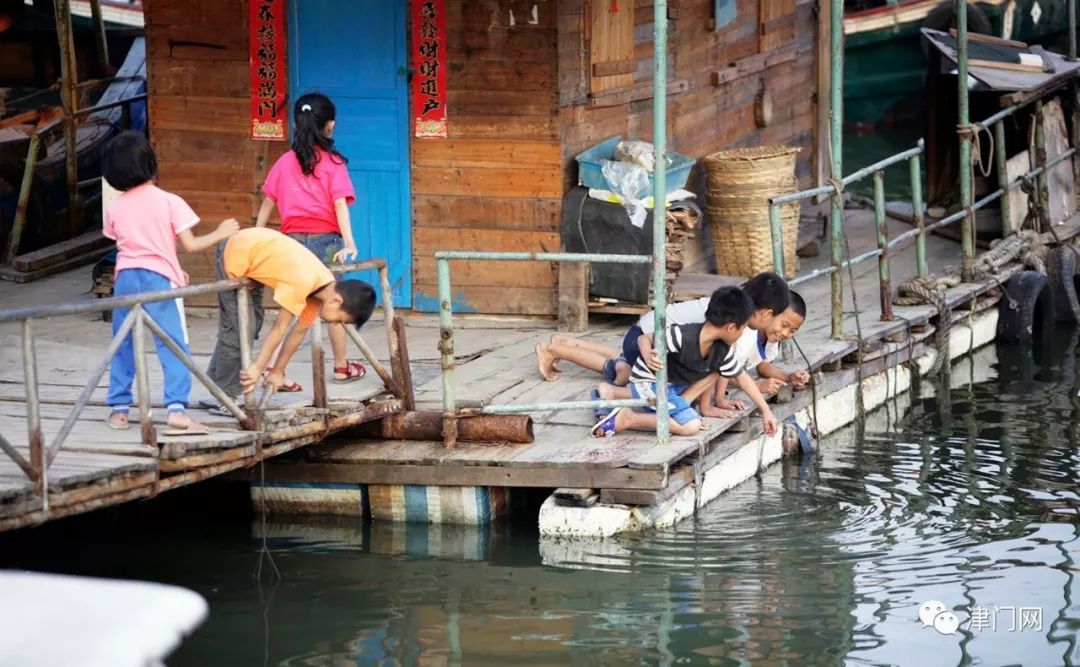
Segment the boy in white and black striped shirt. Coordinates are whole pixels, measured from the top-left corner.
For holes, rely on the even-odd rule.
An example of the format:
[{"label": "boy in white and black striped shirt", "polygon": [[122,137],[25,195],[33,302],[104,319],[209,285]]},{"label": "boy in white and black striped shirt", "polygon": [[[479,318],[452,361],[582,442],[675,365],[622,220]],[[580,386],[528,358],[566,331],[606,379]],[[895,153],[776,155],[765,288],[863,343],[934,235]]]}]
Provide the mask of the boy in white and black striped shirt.
[{"label": "boy in white and black striped shirt", "polygon": [[[618,387],[604,382],[593,392],[594,396],[607,399],[645,398],[655,401],[660,393],[668,400],[672,434],[693,436],[702,426],[701,416],[691,405],[710,390],[720,376],[733,378],[760,409],[767,433],[776,432],[777,421],[752,380],[745,372],[735,354],[734,347],[754,309],[754,303],[744,291],[735,287],[721,287],[711,296],[704,323],[673,325],[667,328],[668,352],[668,385],[663,392],[659,392],[655,382],[655,372],[661,365],[655,353],[639,358],[632,367],[630,387]],[[644,412],[618,408],[602,418],[593,429],[593,436],[604,437],[626,429],[654,430],[657,426],[654,408]],[[643,348],[652,351],[652,334],[643,334]]]}]

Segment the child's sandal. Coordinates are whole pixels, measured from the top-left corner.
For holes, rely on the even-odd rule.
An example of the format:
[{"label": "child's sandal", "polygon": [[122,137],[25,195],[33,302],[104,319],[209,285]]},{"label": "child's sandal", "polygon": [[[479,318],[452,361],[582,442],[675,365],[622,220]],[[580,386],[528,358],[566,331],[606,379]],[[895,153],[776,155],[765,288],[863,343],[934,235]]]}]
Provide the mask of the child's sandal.
[{"label": "child's sandal", "polygon": [[343,366],[338,366],[333,369],[334,376],[333,381],[336,383],[348,383],[360,379],[366,375],[366,369],[361,363],[349,361]]},{"label": "child's sandal", "polygon": [[595,425],[592,430],[593,437],[604,438],[613,436],[616,432],[616,417],[622,408],[615,408]]},{"label": "child's sandal", "polygon": [[[611,409],[607,408],[594,408],[594,419],[598,421],[603,420],[610,413]],[[600,401],[601,397],[598,390],[594,388],[590,392],[590,399],[593,401]]]},{"label": "child's sandal", "polygon": [[[278,388],[277,392],[290,393],[297,393],[302,392],[302,387],[299,383],[286,381]],[[267,367],[264,372],[264,375],[269,373],[274,369],[271,367]]]},{"label": "child's sandal", "polygon": [[130,428],[129,417],[127,412],[115,411],[108,416],[106,423],[109,428],[115,430],[126,430]]}]

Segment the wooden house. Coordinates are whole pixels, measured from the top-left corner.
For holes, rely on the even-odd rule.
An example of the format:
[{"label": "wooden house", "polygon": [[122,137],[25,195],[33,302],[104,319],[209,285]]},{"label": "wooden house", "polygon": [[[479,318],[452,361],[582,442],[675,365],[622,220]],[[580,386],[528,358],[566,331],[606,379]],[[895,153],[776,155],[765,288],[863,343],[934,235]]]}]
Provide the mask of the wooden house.
[{"label": "wooden house", "polygon": [[[648,0],[449,0],[436,3],[445,14],[446,138],[415,138],[410,114],[411,34],[417,2],[406,0],[285,0],[289,97],[315,90],[331,95],[339,109],[335,140],[346,157],[359,196],[351,215],[361,254],[388,258],[398,305],[426,311],[437,309],[434,251],[444,249],[558,251],[562,196],[577,183],[576,154],[612,135],[651,139],[653,4]],[[827,65],[818,56],[828,26],[811,0],[669,0],[668,146],[695,159],[725,147],[775,142],[803,147],[798,170],[802,185],[812,185],[819,162],[815,148],[823,115],[816,90],[827,90]],[[261,0],[154,0],[145,4],[150,132],[158,156],[160,185],[183,196],[211,226],[226,215],[253,222],[266,170],[289,143],[251,139],[250,3]],[[556,313],[557,266],[545,263],[461,263],[454,267],[455,308],[460,312],[549,315]],[[194,282],[213,279],[210,253],[183,259]],[[771,97],[772,119],[763,124],[754,109]],[[706,243],[700,239],[696,264],[708,263]],[[703,195],[698,166],[689,187]]]}]

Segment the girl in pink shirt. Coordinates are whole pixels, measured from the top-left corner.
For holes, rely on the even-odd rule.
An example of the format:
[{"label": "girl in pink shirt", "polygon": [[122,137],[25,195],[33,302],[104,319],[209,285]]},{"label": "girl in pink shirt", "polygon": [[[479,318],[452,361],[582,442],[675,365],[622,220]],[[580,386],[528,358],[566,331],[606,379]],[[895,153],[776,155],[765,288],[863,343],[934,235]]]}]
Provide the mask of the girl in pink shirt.
[{"label": "girl in pink shirt", "polygon": [[[335,124],[336,110],[331,100],[325,95],[314,93],[301,96],[295,103],[293,111],[295,124],[291,151],[281,156],[270,170],[263,186],[265,197],[258,213],[256,226],[265,227],[276,206],[281,218],[280,231],[297,240],[328,265],[356,257],[357,250],[352,231],[348,206],[355,201],[355,191],[346,166],[348,161],[334,146],[332,137]],[[364,376],[366,371],[362,364],[346,359],[347,337],[342,325],[335,323],[327,326],[334,358],[333,380],[340,383],[354,381]],[[300,391],[300,385],[287,380],[280,391]]]},{"label": "girl in pink shirt", "polygon": [[[156,158],[144,134],[127,130],[110,140],[102,152],[102,168],[105,181],[121,192],[105,212],[103,234],[116,241],[117,254],[114,296],[171,290],[188,284],[188,278],[181,268],[177,255],[177,239],[186,252],[192,253],[204,250],[235,233],[240,227],[234,218],[222,222],[214,232],[198,237],[191,231],[200,219],[181,198],[154,185],[157,166]],[[164,375],[164,401],[168,412],[167,425],[174,429],[205,431],[205,427],[190,419],[186,412],[191,385],[191,373],[155,335],[154,339]],[[135,372],[133,344],[130,333],[111,361],[107,404],[112,408],[107,423],[112,428],[120,430],[129,428],[128,413],[132,398],[131,387]],[[143,304],[143,309],[188,355],[189,351],[182,298]],[[112,330],[115,337],[130,309],[122,308],[114,311]]]}]

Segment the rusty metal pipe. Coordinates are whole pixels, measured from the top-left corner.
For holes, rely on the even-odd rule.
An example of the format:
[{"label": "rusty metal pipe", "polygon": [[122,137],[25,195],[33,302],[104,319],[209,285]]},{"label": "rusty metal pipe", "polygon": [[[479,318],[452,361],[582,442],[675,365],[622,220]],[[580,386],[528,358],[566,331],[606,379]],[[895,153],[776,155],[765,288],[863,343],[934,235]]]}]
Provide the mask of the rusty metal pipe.
[{"label": "rusty metal pipe", "polygon": [[[530,443],[534,442],[533,421],[528,415],[476,415],[457,418],[457,440],[465,442],[484,443]],[[386,439],[393,439],[443,441],[443,413],[435,411],[413,411],[395,414],[370,425],[366,430],[368,434]]]}]

